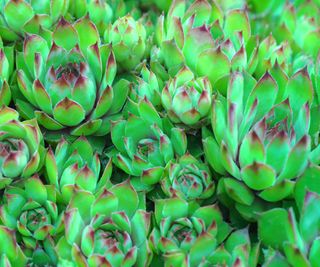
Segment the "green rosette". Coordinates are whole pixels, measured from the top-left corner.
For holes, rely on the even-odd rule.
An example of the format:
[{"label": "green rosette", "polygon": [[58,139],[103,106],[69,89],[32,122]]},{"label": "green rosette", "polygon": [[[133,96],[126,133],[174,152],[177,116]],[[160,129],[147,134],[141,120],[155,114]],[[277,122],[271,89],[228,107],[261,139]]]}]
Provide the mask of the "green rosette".
[{"label": "green rosette", "polygon": [[108,45],[101,45],[99,36],[96,26],[85,16],[72,25],[62,18],[51,35],[42,36],[34,34],[30,35],[25,39],[22,52],[17,54],[17,80],[20,91],[24,98],[17,98],[16,103],[21,113],[26,117],[36,117],[40,125],[50,131],[53,135],[52,139],[59,139],[62,130],[65,134],[76,136],[87,135],[104,135],[109,131],[111,118],[118,115],[126,99],[128,92],[127,85],[121,80],[112,87],[113,80],[116,74],[116,64],[113,52]]},{"label": "green rosette", "polygon": [[14,181],[19,181],[17,180],[28,178],[40,170],[43,164],[45,154],[45,150],[43,146],[43,138],[37,123],[35,120],[19,121],[19,116],[18,112],[6,106],[2,106],[0,109],[0,163],[0,188],[3,189]]},{"label": "green rosette", "polygon": [[[55,235],[60,232],[62,221],[62,216],[56,204],[56,196],[54,187],[48,185],[44,185],[38,176],[34,176],[22,182],[9,187],[5,190],[2,204],[0,207],[0,218],[3,225],[15,231],[16,235],[15,240],[22,250],[23,254],[19,255],[17,252],[16,256],[22,260],[26,257],[30,263],[40,266],[57,264],[57,255],[55,251]],[[11,256],[7,258],[13,260]],[[14,250],[10,252],[15,253]]]},{"label": "green rosette", "polygon": [[150,225],[150,214],[145,211],[143,201],[132,187],[129,181],[112,186],[108,189],[104,188],[99,194],[94,195],[87,191],[82,190],[78,190],[68,205],[64,218],[65,226],[65,236],[61,237],[56,246],[59,253],[60,261],[60,266],[65,266],[68,262],[68,266],[116,266],[148,266],[151,258],[151,251],[147,241]]}]

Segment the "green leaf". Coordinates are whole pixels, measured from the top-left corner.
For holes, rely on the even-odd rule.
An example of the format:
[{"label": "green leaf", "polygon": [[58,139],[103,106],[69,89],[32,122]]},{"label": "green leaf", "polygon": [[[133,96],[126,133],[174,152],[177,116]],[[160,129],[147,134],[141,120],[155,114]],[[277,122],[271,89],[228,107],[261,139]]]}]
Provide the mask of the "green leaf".
[{"label": "green leaf", "polygon": [[10,27],[14,30],[20,32],[26,22],[32,18],[34,14],[32,8],[29,3],[22,0],[10,0],[5,6],[4,11],[4,15],[7,22]]},{"label": "green leaf", "polygon": [[65,98],[59,102],[58,102],[53,111],[53,115],[56,120],[60,123],[67,126],[75,126],[79,124],[85,117],[85,111],[77,102],[73,101],[66,97],[67,98]]},{"label": "green leaf", "polygon": [[[196,66],[196,72],[197,72],[199,76],[207,76],[213,87],[215,83],[215,82],[221,78],[229,73],[231,66],[231,64],[226,55],[221,51],[220,47],[216,48],[218,49],[209,49],[204,51],[200,54],[198,58],[198,62]],[[192,56],[195,58],[195,55]]]},{"label": "green leaf", "polygon": [[289,80],[287,84],[286,90],[286,94],[288,95],[290,103],[290,105],[295,114],[297,114],[304,104],[308,103],[311,104],[313,99],[313,87],[308,73],[306,69],[302,69],[294,74]]},{"label": "green leaf", "polygon": [[271,186],[275,183],[276,178],[276,174],[274,170],[269,166],[265,164],[261,163],[254,162],[253,164],[247,166],[241,170],[241,175],[243,180],[251,189],[258,190],[262,190],[267,188]]},{"label": "green leaf", "polygon": [[226,191],[229,196],[230,197],[236,201],[242,204],[249,205],[251,205],[254,200],[254,194],[242,183],[232,178],[223,178],[224,186]]},{"label": "green leaf", "polygon": [[130,183],[128,179],[126,181],[116,185],[111,188],[110,187],[110,192],[117,196],[119,202],[118,203],[118,210],[121,211],[125,211],[127,215],[131,218],[133,216],[137,209],[139,204],[139,200],[137,192],[134,189]]},{"label": "green leaf", "polygon": [[92,45],[98,42],[99,40],[99,34],[95,25],[90,21],[89,17],[83,17],[77,21],[74,26],[78,34],[80,47],[82,51],[82,52],[85,56],[87,53],[87,48]]},{"label": "green leaf", "polygon": [[237,32],[241,31],[244,39],[245,44],[247,42],[251,35],[251,31],[249,19],[247,13],[239,9],[229,11],[226,15],[224,26],[224,32],[227,38],[229,37],[230,38],[234,37],[236,31]]},{"label": "green leaf", "polygon": [[31,199],[37,202],[42,205],[44,205],[47,199],[47,192],[45,187],[39,178],[33,177],[35,178],[29,178],[25,183],[25,188],[28,199]]},{"label": "green leaf", "polygon": [[259,137],[257,133],[253,130],[247,135],[246,136],[242,142],[239,153],[239,161],[240,165],[242,168],[252,164],[255,162],[262,163],[266,162],[265,161],[265,151],[264,146]]},{"label": "green leaf", "polygon": [[270,246],[276,249],[280,249],[283,247],[283,243],[287,240],[287,234],[285,230],[283,230],[290,226],[288,224],[288,212],[284,209],[280,208],[276,208],[270,210],[263,213],[258,216],[258,236],[261,242],[266,246]]},{"label": "green leaf", "polygon": [[310,149],[310,138],[308,135],[304,135],[299,141],[293,148],[290,152],[284,168],[278,178],[280,180],[287,179],[291,179],[301,174],[304,169],[306,168],[308,160],[308,156]]},{"label": "green leaf", "polygon": [[78,40],[78,36],[76,31],[73,26],[62,17],[57,25],[57,26],[53,33],[53,40],[57,45],[62,47],[66,49],[66,50],[70,50],[77,44]]},{"label": "green leaf", "polygon": [[257,111],[255,117],[255,121],[259,120],[267,114],[273,106],[276,99],[277,94],[278,90],[278,87],[275,81],[267,71],[264,76],[259,80],[255,87],[250,94],[247,101],[245,109],[245,114],[249,111],[256,100],[257,99],[258,100]]}]

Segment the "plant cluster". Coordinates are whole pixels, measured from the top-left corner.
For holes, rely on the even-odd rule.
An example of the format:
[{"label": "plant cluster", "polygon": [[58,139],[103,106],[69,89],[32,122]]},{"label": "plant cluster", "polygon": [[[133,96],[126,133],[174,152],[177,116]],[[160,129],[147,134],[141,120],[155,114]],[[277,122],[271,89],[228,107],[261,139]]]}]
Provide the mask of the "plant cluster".
[{"label": "plant cluster", "polygon": [[148,267],[223,267],[320,267],[320,0],[5,0],[0,0],[0,267],[45,266],[74,267]]}]

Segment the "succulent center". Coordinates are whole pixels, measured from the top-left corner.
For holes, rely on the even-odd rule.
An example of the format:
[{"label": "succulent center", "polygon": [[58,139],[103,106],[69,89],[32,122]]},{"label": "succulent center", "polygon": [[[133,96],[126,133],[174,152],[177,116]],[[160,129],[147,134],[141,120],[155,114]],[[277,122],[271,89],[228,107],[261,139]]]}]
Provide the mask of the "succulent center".
[{"label": "succulent center", "polygon": [[20,217],[20,222],[27,227],[29,231],[33,232],[45,225],[51,224],[51,220],[46,211],[44,208],[35,208],[37,209],[29,210],[28,210],[22,213]]},{"label": "succulent center", "polygon": [[197,167],[192,165],[191,165],[187,165],[181,169],[177,177],[173,182],[173,188],[183,193],[186,198],[195,198],[200,196],[203,191],[203,189],[206,185],[205,184],[204,177],[201,176],[203,175],[199,170],[195,169]]},{"label": "succulent center", "polygon": [[149,158],[148,157],[148,154],[153,152],[154,150],[155,143],[154,140],[150,139],[144,139],[140,140],[137,146],[137,152],[139,156],[145,159]]},{"label": "succulent center", "polygon": [[80,72],[78,64],[74,63],[68,63],[66,66],[60,67],[57,69],[56,75],[57,79],[61,78],[63,76],[68,81],[72,81],[79,77],[80,73]]},{"label": "succulent center", "polygon": [[176,223],[171,227],[171,231],[169,231],[169,235],[168,238],[174,241],[179,247],[187,245],[190,241],[194,239],[195,238],[193,238],[196,234],[192,228],[186,225],[178,223]]},{"label": "succulent center", "polygon": [[122,233],[118,231],[106,230],[98,229],[100,230],[95,231],[95,236],[94,234],[95,242],[95,247],[94,249],[95,253],[101,254],[105,254],[109,251],[113,250],[116,248],[120,250],[123,250],[122,241]]}]

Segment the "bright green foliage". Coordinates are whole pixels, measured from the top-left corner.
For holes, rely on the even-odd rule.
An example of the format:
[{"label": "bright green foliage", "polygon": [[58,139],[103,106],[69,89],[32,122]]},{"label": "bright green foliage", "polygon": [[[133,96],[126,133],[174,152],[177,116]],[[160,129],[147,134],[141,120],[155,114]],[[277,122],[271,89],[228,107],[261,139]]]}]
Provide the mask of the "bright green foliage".
[{"label": "bright green foliage", "polygon": [[109,189],[104,188],[98,194],[94,195],[87,191],[79,189],[70,201],[64,215],[65,229],[65,236],[61,237],[57,244],[57,250],[61,263],[65,260],[76,266],[82,265],[87,266],[132,266],[146,266],[150,261],[151,254],[147,240],[150,224],[150,214],[143,210],[143,203],[136,192],[131,185],[129,181],[124,182],[113,186]]},{"label": "bright green foliage", "polygon": [[23,38],[24,34],[31,33],[37,33],[43,29],[47,29],[51,27],[61,18],[59,17],[66,15],[69,5],[69,0],[1,0],[0,3],[1,10],[0,29],[0,34],[3,39],[7,41],[14,41],[20,38]]},{"label": "bright green foliage", "polygon": [[21,122],[19,120],[19,116],[18,112],[8,107],[3,106],[0,110],[0,130],[1,134],[0,137],[0,188],[2,189],[9,185],[12,181],[30,177],[38,171],[39,171],[42,166],[44,157],[43,138],[36,121],[32,120]]},{"label": "bright green foliage", "polygon": [[98,154],[94,152],[92,147],[85,137],[80,137],[71,143],[62,138],[58,144],[54,152],[50,147],[45,160],[46,173],[47,181],[56,188],[59,198],[63,203],[67,204],[73,196],[75,190],[79,189],[89,191],[87,192],[95,193],[101,190],[109,181],[112,170],[111,162],[109,162],[100,176],[101,163]]},{"label": "bright green foliage", "polygon": [[11,100],[11,92],[9,82],[10,84],[10,77],[12,73],[13,69],[13,60],[14,54],[13,47],[9,46],[10,47],[3,46],[3,44],[1,38],[0,39],[0,91],[0,105],[9,105],[9,104]]},{"label": "bright green foliage", "polygon": [[215,250],[220,242],[224,240],[231,230],[230,226],[226,223],[222,221],[222,215],[216,205],[199,207],[196,205],[190,205],[184,200],[176,196],[169,199],[160,199],[155,202],[155,212],[154,216],[155,226],[150,236],[150,241],[152,249],[155,253],[154,257],[154,261],[160,260],[156,258],[161,256],[162,266],[205,266],[209,264],[215,252]]},{"label": "bright green foliage", "polygon": [[[270,246],[274,249],[281,249],[283,255],[274,253],[271,248],[266,257],[266,266],[272,266],[281,260],[281,266],[295,266],[293,267],[308,266],[315,267],[319,265],[319,255],[320,251],[319,234],[319,224],[320,218],[319,209],[319,204],[320,198],[318,194],[307,191],[305,197],[299,220],[297,222],[294,210],[290,207],[289,211],[282,209],[274,209],[262,214],[258,222],[259,228],[258,232],[262,242],[265,246]],[[273,237],[269,236],[271,232],[275,233]],[[282,231],[280,229],[282,225]]]},{"label": "bright green foliage", "polygon": [[270,267],[320,267],[320,142],[320,0],[0,0],[0,267],[48,266],[69,267]]},{"label": "bright green foliage", "polygon": [[[182,155],[186,152],[187,144],[187,139],[183,130],[174,127],[167,121],[161,118],[151,103],[145,98],[138,103],[130,102],[129,113],[126,120],[120,120],[113,123],[111,130],[111,138],[115,148],[110,153],[116,166],[128,174],[136,177],[134,184],[138,188],[147,190],[152,186],[160,181],[164,168],[168,162],[174,159],[175,155]],[[171,141],[175,137],[175,144]]]},{"label": "bright green foliage", "polygon": [[215,189],[215,185],[211,177],[210,171],[206,165],[199,161],[194,157],[188,153],[179,158],[177,162],[172,161],[167,164],[164,171],[163,176],[163,180],[161,180],[161,186],[166,195],[171,196],[177,195],[184,199],[189,201],[206,199],[212,196]]},{"label": "bright green foliage", "polygon": [[54,265],[57,261],[57,255],[51,252],[54,250],[54,243],[53,236],[57,234],[62,222],[56,202],[56,195],[53,187],[51,186],[44,185],[38,177],[34,176],[5,190],[3,201],[4,202],[0,207],[0,219],[5,226],[15,230],[16,232],[18,242],[24,253],[26,255],[31,258],[35,264],[42,264],[44,263]]},{"label": "bright green foliage", "polygon": [[194,76],[191,70],[187,68],[182,68],[172,80],[169,80],[168,84],[163,88],[161,96],[162,104],[168,114],[168,116],[173,123],[180,123],[192,127],[196,127],[202,124],[205,124],[210,110],[212,90],[208,79],[202,78],[194,79]]},{"label": "bright green foliage", "polygon": [[[267,72],[258,82],[246,73],[235,72],[231,74],[226,98],[220,95],[216,96],[214,100],[211,118],[213,134],[206,137],[203,142],[206,156],[214,170],[224,176],[230,176],[236,179],[233,183],[242,183],[250,189],[255,191],[257,196],[268,202],[275,202],[291,196],[294,189],[294,179],[301,175],[307,166],[310,155],[311,146],[308,131],[310,123],[310,112],[309,107],[312,102],[313,90],[308,74],[303,70],[294,74],[284,85],[277,81],[279,77],[275,74],[278,70],[274,69],[274,77]],[[241,192],[242,186],[233,186],[222,177],[220,190],[225,191],[231,199],[242,204],[251,205],[255,197],[249,198],[250,191],[245,194]],[[304,91],[300,92],[303,86]]]},{"label": "bright green foliage", "polygon": [[116,73],[116,65],[113,53],[108,45],[100,45],[100,39],[95,25],[87,18],[82,18],[72,25],[63,19],[60,20],[52,36],[52,40],[47,40],[38,35],[31,35],[25,39],[23,53],[19,53],[17,57],[17,64],[18,68],[17,79],[19,88],[25,100],[18,99],[17,104],[26,111],[26,117],[35,115],[40,125],[51,131],[58,131],[66,128],[73,135],[103,135],[110,130],[110,116],[116,114],[121,108],[126,98],[128,90],[122,84],[111,86]]},{"label": "bright green foliage", "polygon": [[130,70],[134,68],[139,64],[143,57],[145,51],[146,45],[145,43],[146,39],[146,31],[143,25],[139,21],[135,21],[129,14],[123,17],[118,19],[108,28],[104,34],[104,38],[106,43],[110,43],[111,45],[117,61],[121,68],[126,70]]}]

